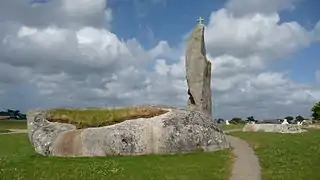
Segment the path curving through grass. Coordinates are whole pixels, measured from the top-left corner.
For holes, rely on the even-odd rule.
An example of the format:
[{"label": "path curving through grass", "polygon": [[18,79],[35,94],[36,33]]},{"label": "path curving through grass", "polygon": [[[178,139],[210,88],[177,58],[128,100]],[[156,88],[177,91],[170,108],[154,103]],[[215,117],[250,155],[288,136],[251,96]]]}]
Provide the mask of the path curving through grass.
[{"label": "path curving through grass", "polygon": [[286,180],[320,180],[320,160],[319,156],[320,152],[320,130],[308,130],[308,132],[296,134],[264,133],[266,132],[232,132],[231,134],[247,141],[253,148],[260,160],[260,164],[262,168],[262,176],[264,180],[279,180],[277,179]]},{"label": "path curving through grass", "polygon": [[261,180],[261,172],[258,158],[255,154],[253,150],[247,142],[239,138],[228,135],[227,139],[230,143],[230,144],[233,149],[233,153],[235,157],[235,159],[232,167],[232,171],[231,175],[229,179],[232,180]]}]

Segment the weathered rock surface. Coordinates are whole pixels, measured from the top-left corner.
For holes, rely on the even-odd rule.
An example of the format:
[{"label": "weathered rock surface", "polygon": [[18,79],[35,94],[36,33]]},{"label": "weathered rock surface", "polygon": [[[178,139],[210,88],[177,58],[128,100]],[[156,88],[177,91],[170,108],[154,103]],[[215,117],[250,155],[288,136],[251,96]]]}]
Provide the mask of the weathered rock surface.
[{"label": "weathered rock surface", "polygon": [[34,110],[27,113],[29,139],[37,152],[44,155],[61,156],[95,156],[118,155],[166,154],[169,153],[178,153],[189,152],[201,148],[205,151],[214,151],[229,148],[229,145],[224,134],[214,123],[212,119],[203,113],[195,111],[181,110],[171,110],[167,113],[151,118],[141,118],[132,120],[128,120],[121,123],[109,126],[83,129],[75,129],[74,125],[50,122],[45,119],[45,115],[46,111],[38,110]]},{"label": "weathered rock surface", "polygon": [[306,124],[308,125],[303,125],[304,128],[316,129],[320,129],[320,125],[316,124]]},{"label": "weathered rock surface", "polygon": [[49,155],[52,150],[52,144],[60,134],[61,133],[65,131],[71,130],[75,130],[76,128],[74,125],[52,122],[45,120],[45,116],[46,112],[45,110],[30,110],[27,114],[27,119],[28,133],[29,139],[36,151],[44,155]]},{"label": "weathered rock surface", "polygon": [[188,93],[189,97],[188,102],[188,109],[193,110],[201,111],[207,115],[212,116],[212,111],[211,88],[211,63],[207,60],[206,55],[206,49],[204,39],[204,27],[202,24],[198,24],[193,31],[189,39],[187,47],[186,58],[186,63],[185,61],[186,69],[186,75],[188,86]]},{"label": "weathered rock surface", "polygon": [[242,131],[249,132],[266,132],[283,133],[301,133],[307,131],[302,129],[301,130],[301,126],[294,124],[247,124],[243,127]]}]

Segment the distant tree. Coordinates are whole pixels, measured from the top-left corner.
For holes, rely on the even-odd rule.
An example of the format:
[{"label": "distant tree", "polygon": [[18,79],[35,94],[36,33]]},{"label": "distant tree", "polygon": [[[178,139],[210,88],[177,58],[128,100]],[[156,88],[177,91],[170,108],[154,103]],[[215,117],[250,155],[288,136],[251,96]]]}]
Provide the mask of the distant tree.
[{"label": "distant tree", "polygon": [[318,120],[319,122],[320,118],[320,101],[316,103],[312,108],[312,110],[311,108],[313,120]]},{"label": "distant tree", "polygon": [[231,124],[236,124],[243,123],[243,120],[241,118],[235,117],[236,118],[232,118],[230,121]]},{"label": "distant tree", "polygon": [[255,118],[253,116],[249,116],[249,118],[248,116],[246,121],[249,122],[256,122]]},{"label": "distant tree", "polygon": [[302,116],[300,115],[298,115],[295,119],[296,119],[296,121],[301,122],[306,119]]},{"label": "distant tree", "polygon": [[287,119],[287,122],[290,123],[294,120],[294,117],[290,116],[287,116],[283,119]]},{"label": "distant tree", "polygon": [[218,120],[217,118],[217,123],[220,124],[224,122],[225,122],[225,120],[221,118],[219,118]]}]

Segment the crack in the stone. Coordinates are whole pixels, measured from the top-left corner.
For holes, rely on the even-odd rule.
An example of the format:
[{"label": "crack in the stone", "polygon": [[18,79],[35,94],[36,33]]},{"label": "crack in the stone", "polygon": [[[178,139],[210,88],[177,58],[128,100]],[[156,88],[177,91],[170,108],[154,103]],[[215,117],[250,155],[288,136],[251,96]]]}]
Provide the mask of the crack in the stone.
[{"label": "crack in the stone", "polygon": [[189,100],[191,104],[195,105],[196,104],[194,99],[190,91],[190,89],[188,89]]}]

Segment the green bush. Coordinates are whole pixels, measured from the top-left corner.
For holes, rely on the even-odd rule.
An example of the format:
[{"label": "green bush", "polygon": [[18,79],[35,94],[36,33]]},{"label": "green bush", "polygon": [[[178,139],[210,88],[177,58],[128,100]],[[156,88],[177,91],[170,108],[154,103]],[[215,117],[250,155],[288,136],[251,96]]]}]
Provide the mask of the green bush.
[{"label": "green bush", "polygon": [[247,122],[241,119],[243,118],[236,117],[234,119],[233,117],[230,121],[231,124],[244,124]]},{"label": "green bush", "polygon": [[319,121],[320,119],[320,101],[318,102],[313,106],[311,110],[312,111],[312,115],[314,121],[315,120]]}]

